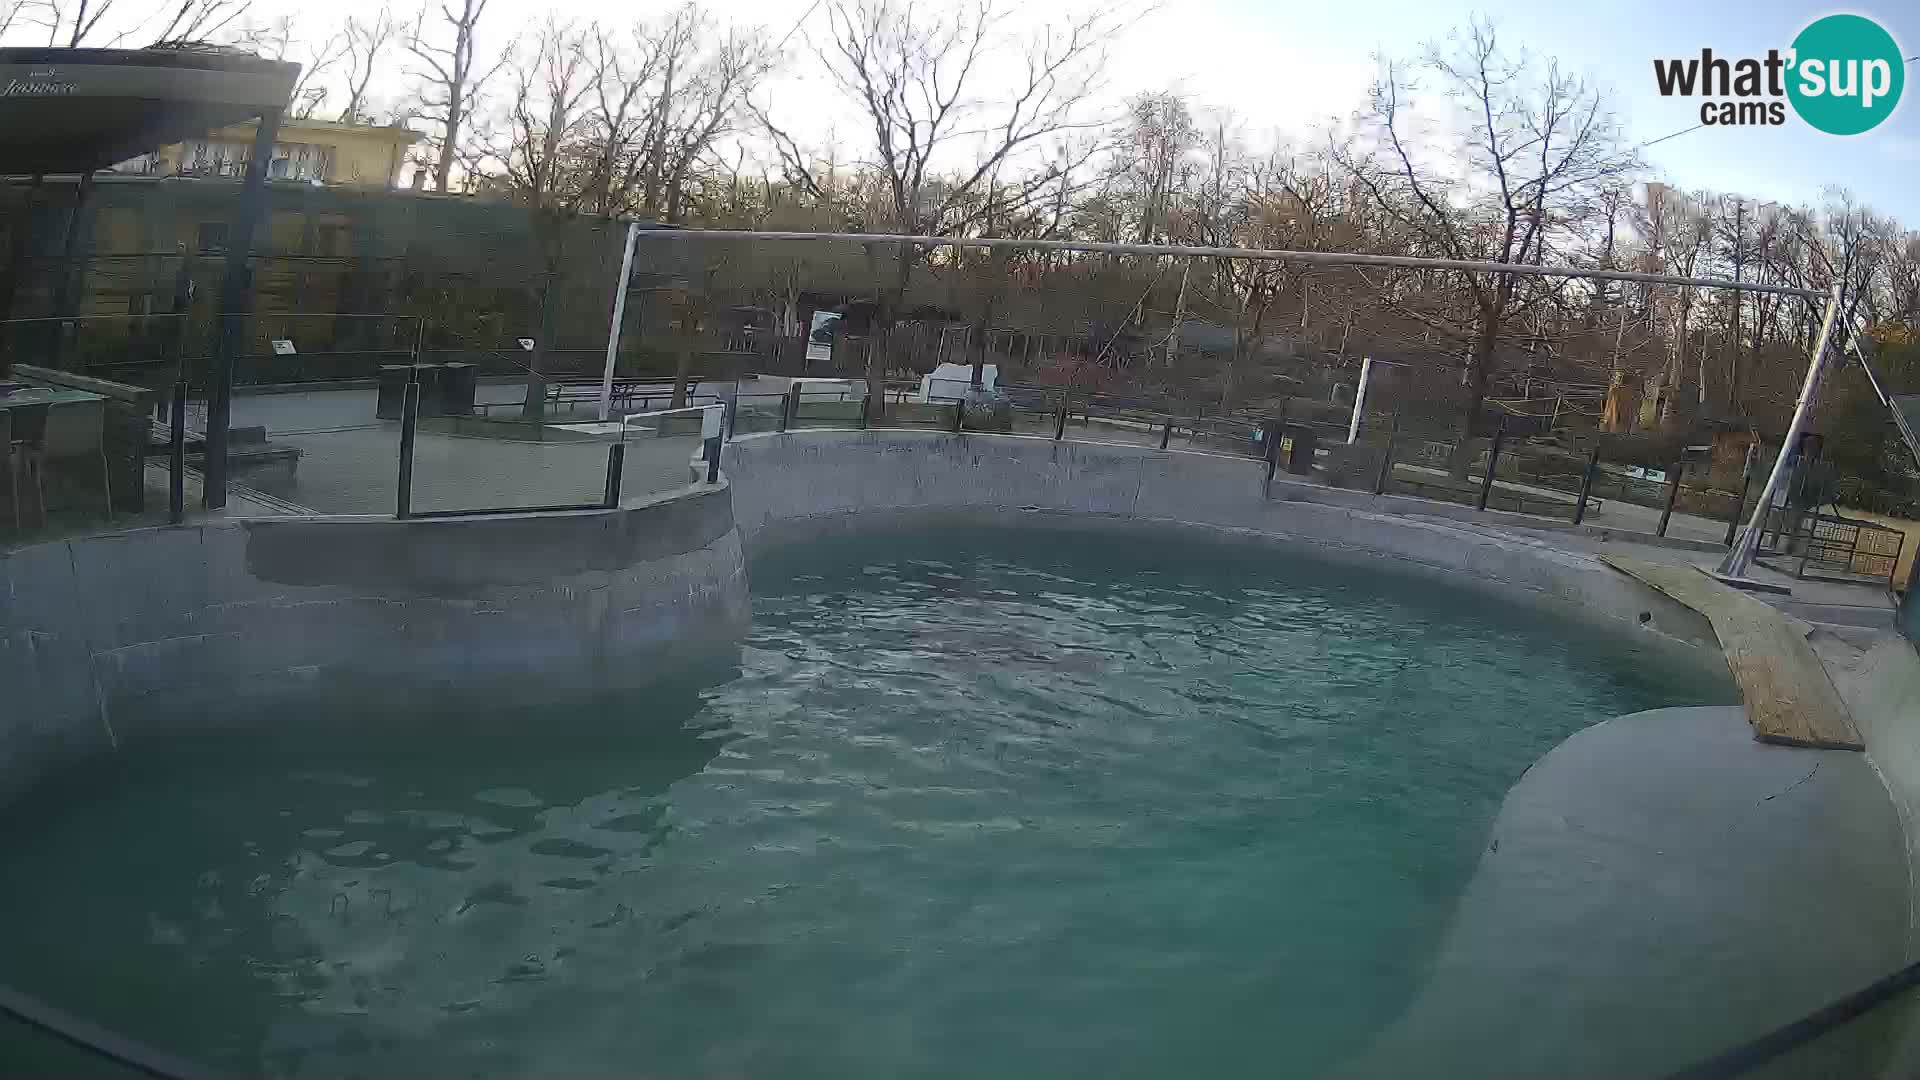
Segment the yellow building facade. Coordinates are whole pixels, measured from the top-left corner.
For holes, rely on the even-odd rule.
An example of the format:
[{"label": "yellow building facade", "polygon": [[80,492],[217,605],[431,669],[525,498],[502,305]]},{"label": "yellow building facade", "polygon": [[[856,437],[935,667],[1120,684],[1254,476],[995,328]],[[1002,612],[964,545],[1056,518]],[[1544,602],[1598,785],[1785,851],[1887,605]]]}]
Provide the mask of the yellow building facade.
[{"label": "yellow building facade", "polygon": [[[404,127],[365,125],[310,119],[282,120],[268,169],[269,178],[362,188],[391,188],[399,185],[408,147],[422,138],[420,133]],[[203,138],[164,147],[116,167],[115,172],[143,175],[221,177],[236,178],[243,174],[258,124],[250,122],[212,131]]]}]

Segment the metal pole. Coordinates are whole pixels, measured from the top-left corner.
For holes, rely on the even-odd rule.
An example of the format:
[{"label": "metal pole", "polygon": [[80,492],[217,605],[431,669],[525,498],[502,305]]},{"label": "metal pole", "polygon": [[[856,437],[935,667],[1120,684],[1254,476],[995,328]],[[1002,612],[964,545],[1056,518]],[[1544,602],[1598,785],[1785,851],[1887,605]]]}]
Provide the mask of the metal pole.
[{"label": "metal pole", "polygon": [[964,403],[960,401],[956,401],[954,405],[954,417],[951,429],[952,433],[958,434],[963,431],[964,419]]},{"label": "metal pole", "polygon": [[618,507],[621,494],[624,460],[624,441],[611,444],[609,450],[603,505],[607,510]]},{"label": "metal pole", "polygon": [[603,369],[599,410],[599,420],[604,422],[610,419],[614,372],[622,329],[635,245],[639,229],[637,221],[628,223],[622,259],[613,305]]},{"label": "metal pole", "polygon": [[717,483],[720,468],[722,445],[721,440],[717,438],[709,438],[704,442],[705,458],[707,466],[706,481],[709,484]]},{"label": "metal pole", "polygon": [[227,450],[235,356],[242,342],[245,316],[252,312],[254,294],[249,258],[258,221],[265,214],[266,172],[281,118],[281,109],[266,109],[260,117],[227,250],[220,309],[216,315],[214,351],[207,387],[207,421],[204,439],[205,449],[203,503],[209,509],[224,508],[227,500]]},{"label": "metal pole", "polygon": [[[1336,265],[1442,269],[1553,278],[1578,278],[1706,287],[1733,287],[1736,283],[1724,279],[1696,278],[1651,273],[1385,255],[1289,250],[978,237],[967,238],[895,234],[734,230],[660,229],[645,231],[648,240],[675,241],[696,238],[704,240],[831,241],[961,248],[1027,250],[1168,257],[1239,258],[1309,265]],[[1822,292],[1788,286],[1749,283],[1739,285],[1745,291],[1818,298]]]},{"label": "metal pole", "polygon": [[1596,443],[1584,472],[1580,489],[1579,498],[1571,524],[1578,525],[1582,523],[1599,461],[1602,446],[1596,439]]},{"label": "metal pole", "polygon": [[1734,542],[1741,514],[1745,507],[1745,501],[1751,478],[1751,473],[1758,445],[1757,441],[1748,445],[1744,457],[1740,486],[1737,495],[1735,507],[1729,519],[1726,533],[1722,544],[1731,547]]},{"label": "metal pole", "polygon": [[1683,464],[1677,460],[1673,464],[1668,483],[1667,500],[1655,536],[1665,537],[1678,495]]},{"label": "metal pole", "polygon": [[175,381],[169,412],[169,522],[178,525],[184,521],[184,484],[186,464],[186,446],[185,429],[188,386],[183,369]]},{"label": "metal pole", "polygon": [[415,369],[410,369],[409,378],[403,393],[403,407],[396,502],[396,518],[404,520],[410,516],[410,506],[415,436],[419,404],[419,386]]},{"label": "metal pole", "polygon": [[188,364],[183,342],[194,291],[190,260],[183,260],[176,270],[172,306],[174,316],[168,329],[169,347],[176,365],[176,376],[168,416],[170,426],[169,449],[169,519],[172,524],[181,524],[184,520],[184,490],[186,463],[186,413],[189,382]]},{"label": "metal pole", "polygon": [[1493,485],[1497,462],[1504,436],[1504,430],[1506,417],[1504,415],[1499,418],[1494,436],[1490,446],[1489,460],[1475,509],[1482,511],[1486,510]]},{"label": "metal pole", "polygon": [[1756,553],[1763,518],[1787,470],[1788,459],[1795,449],[1806,424],[1821,376],[1841,296],[1841,284],[1836,282],[1830,290],[1819,336],[1811,357],[1795,410],[1773,466],[1759,496],[1751,518],[1716,571],[1716,576],[1734,579],[1744,578]]},{"label": "metal pole", "polygon": [[[16,209],[10,228],[9,260],[4,274],[0,276],[0,321],[12,317],[15,297],[20,283],[26,273],[26,262],[29,245],[31,215],[44,181],[44,176],[37,174],[31,177],[21,202]],[[0,375],[10,374],[11,366],[6,357],[0,355]]]},{"label": "metal pole", "polygon": [[1063,395],[1062,400],[1056,415],[1056,425],[1053,439],[1060,442],[1064,437],[1067,420],[1069,405],[1067,398]]},{"label": "metal pole", "polygon": [[77,184],[74,204],[66,224],[59,272],[56,285],[54,311],[62,321],[57,325],[46,366],[58,369],[62,366],[62,357],[71,336],[77,336],[79,328],[77,317],[77,295],[81,284],[74,268],[75,252],[87,203],[94,187],[94,172],[90,170],[81,173]]},{"label": "metal pole", "polygon": [[1266,443],[1265,452],[1265,475],[1263,483],[1263,499],[1270,498],[1271,482],[1277,470],[1280,457],[1280,446],[1283,436],[1284,425],[1280,422],[1272,421],[1267,424],[1264,437]]},{"label": "metal pole", "polygon": [[1376,476],[1373,494],[1377,496],[1385,492],[1393,468],[1392,461],[1394,447],[1397,436],[1397,423],[1398,409],[1397,404],[1390,416],[1389,436],[1383,452],[1380,468]]},{"label": "metal pole", "polygon": [[781,413],[777,430],[783,433],[788,429],[790,419],[794,412],[794,391],[790,385],[783,398],[781,406]]},{"label": "metal pole", "polygon": [[1370,357],[1364,357],[1354,401],[1347,440],[1349,445],[1356,442],[1361,423],[1370,376],[1372,361]]},{"label": "metal pole", "polygon": [[1163,427],[1162,438],[1158,447],[1162,450],[1168,449],[1174,419],[1172,413],[1166,415]]}]

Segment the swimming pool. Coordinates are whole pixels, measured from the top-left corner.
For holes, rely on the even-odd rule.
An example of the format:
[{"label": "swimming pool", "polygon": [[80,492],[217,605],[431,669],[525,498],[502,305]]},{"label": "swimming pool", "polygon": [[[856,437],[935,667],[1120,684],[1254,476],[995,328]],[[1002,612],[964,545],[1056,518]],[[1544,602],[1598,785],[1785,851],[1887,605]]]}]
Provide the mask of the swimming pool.
[{"label": "swimming pool", "polygon": [[1504,792],[1538,756],[1580,727],[1640,708],[1735,701],[1727,680],[1645,640],[1602,635],[1459,586],[1285,556],[1265,548],[1096,532],[946,529],[786,548],[754,562],[754,626],[733,667],[686,671],[642,695],[521,715],[441,718],[429,735],[185,736],[78,768],[14,808],[0,851],[0,963],[12,983],[132,1036],[236,1070],[308,1075],[1158,1076],[1179,1073],[1312,1075],[1360,1051],[1415,992]]}]

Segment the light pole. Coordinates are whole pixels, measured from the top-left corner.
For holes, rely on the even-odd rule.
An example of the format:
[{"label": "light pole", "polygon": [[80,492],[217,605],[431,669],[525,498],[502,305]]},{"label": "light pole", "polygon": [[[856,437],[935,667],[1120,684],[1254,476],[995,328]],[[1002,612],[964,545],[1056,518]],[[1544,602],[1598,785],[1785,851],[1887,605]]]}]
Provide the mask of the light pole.
[{"label": "light pole", "polygon": [[1757,548],[1762,527],[1775,495],[1785,477],[1789,458],[1794,452],[1816,396],[1841,297],[1842,285],[1836,281],[1830,289],[1821,327],[1793,415],[1772,469],[1755,505],[1748,523],[1736,538],[1728,554],[1717,569],[1715,576],[1732,584],[1744,582]]}]

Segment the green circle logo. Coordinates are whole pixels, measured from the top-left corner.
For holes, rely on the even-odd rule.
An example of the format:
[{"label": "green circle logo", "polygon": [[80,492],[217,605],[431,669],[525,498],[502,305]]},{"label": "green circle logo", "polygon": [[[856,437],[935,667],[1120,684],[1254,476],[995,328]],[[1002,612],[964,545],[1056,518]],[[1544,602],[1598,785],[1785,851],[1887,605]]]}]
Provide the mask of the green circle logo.
[{"label": "green circle logo", "polygon": [[1788,75],[1787,94],[1797,114],[1814,128],[1833,135],[1856,135],[1874,128],[1894,112],[1904,85],[1904,65],[1901,51],[1891,34],[1871,19],[1851,14],[1836,14],[1820,18],[1803,29],[1793,42],[1793,57]]}]

